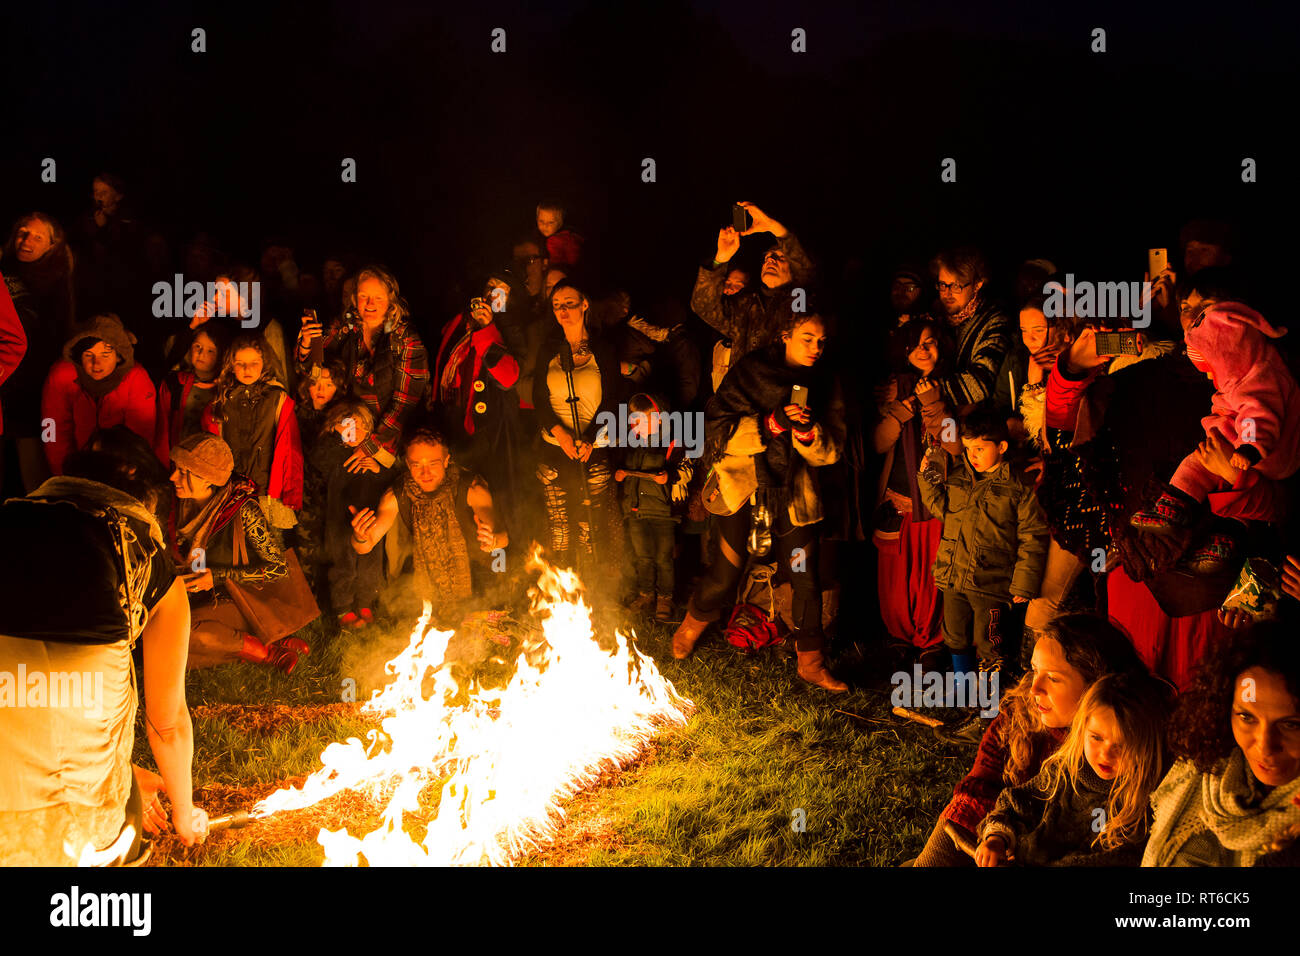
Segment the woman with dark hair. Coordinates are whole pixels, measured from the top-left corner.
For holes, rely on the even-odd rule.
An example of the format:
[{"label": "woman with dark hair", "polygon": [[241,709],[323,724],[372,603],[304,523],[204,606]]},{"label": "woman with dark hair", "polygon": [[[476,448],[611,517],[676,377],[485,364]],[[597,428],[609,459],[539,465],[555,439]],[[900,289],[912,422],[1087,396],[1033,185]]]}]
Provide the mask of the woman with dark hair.
[{"label": "woman with dark hair", "polygon": [[1178,759],[1152,797],[1155,820],[1142,862],[1144,866],[1300,866],[1300,696],[1300,648],[1290,627],[1269,621],[1213,645],[1189,689],[1180,698],[1169,728],[1169,742]]},{"label": "woman with dark hair", "polygon": [[940,325],[927,317],[910,320],[895,332],[891,339],[896,374],[891,376],[897,398],[879,405],[875,437],[875,453],[884,456],[878,487],[873,539],[879,551],[878,589],[882,618],[890,635],[894,669],[909,669],[913,655],[918,653],[923,670],[938,669],[942,649],[941,600],[930,571],[938,552],[943,522],[929,513],[921,500],[917,477],[927,442],[937,442],[955,455],[962,453],[954,412],[932,380],[947,373],[953,346]]},{"label": "woman with dark hair", "polygon": [[1016,687],[1002,695],[998,713],[983,735],[972,771],[955,786],[954,793],[914,865],[923,867],[974,866],[973,851],[980,823],[993,810],[1002,789],[1024,784],[1036,776],[1044,760],[1058,749],[1065,738],[1083,695],[1092,684],[1107,674],[1146,673],[1146,669],[1125,635],[1099,616],[1072,613],[1056,618],[1034,646],[1031,667]]},{"label": "woman with dark hair", "polygon": [[630,391],[621,370],[620,358],[614,338],[603,334],[593,318],[589,323],[590,302],[579,287],[566,280],[554,286],[549,301],[558,326],[540,349],[535,373],[533,402],[541,430],[542,446],[537,474],[543,488],[552,560],[567,565],[576,546],[585,558],[594,552],[601,571],[616,572],[621,566],[621,525],[611,482],[612,470],[607,445],[595,446],[603,415],[615,415]]},{"label": "woman with dark hair", "polygon": [[204,412],[217,396],[219,379],[231,340],[225,327],[216,323],[207,323],[189,333],[189,343],[179,367],[166,375],[158,390],[157,444],[160,459],[166,459],[170,449],[183,438],[203,430],[202,419]]},{"label": "woman with dark hair", "polygon": [[714,467],[704,491],[704,505],[719,518],[719,534],[708,571],[695,588],[684,621],[673,637],[673,655],[680,659],[689,656],[700,637],[735,592],[749,553],[772,552],[782,564],[788,559],[793,598],[792,614],[799,677],[837,693],[848,689],[827,670],[823,655],[822,594],[817,572],[819,525],[824,514],[815,470],[838,460],[845,442],[843,393],[836,375],[821,362],[828,333],[822,316],[815,313],[788,315],[777,341],[744,357],[729,372],[706,409],[706,458]]},{"label": "woman with dark hair", "polygon": [[234,457],[225,440],[202,432],[182,440],[171,452],[174,465],[171,480],[177,501],[170,537],[184,584],[192,601],[189,667],[195,669],[239,659],[272,666],[288,674],[294,669],[299,655],[309,654],[308,645],[297,637],[285,637],[270,644],[262,644],[236,604],[220,593],[222,583],[229,579],[245,585],[258,585],[283,578],[288,572],[285,557],[258,502],[254,482],[234,470]]},{"label": "woman with dark hair", "polygon": [[64,349],[64,358],[50,369],[42,394],[41,415],[49,424],[45,453],[52,474],[61,474],[64,460],[70,452],[82,447],[96,429],[123,424],[152,444],[156,438],[156,390],[146,371],[134,361],[135,336],[126,330],[117,315],[103,314],[95,317],[89,325],[70,339]]},{"label": "woman with dark hair", "polygon": [[53,217],[35,211],[17,220],[0,257],[0,269],[27,339],[27,355],[4,382],[0,394],[6,415],[5,436],[14,442],[25,488],[33,491],[49,473],[41,444],[41,389],[53,365],[59,360],[61,347],[72,334],[75,317],[74,258],[61,225]]},{"label": "woman with dark hair", "polygon": [[482,296],[472,299],[467,309],[450,320],[442,330],[434,362],[428,404],[439,432],[449,441],[452,453],[465,468],[486,480],[499,511],[511,527],[517,527],[521,465],[517,456],[524,444],[517,390],[521,367],[518,344],[513,351],[506,337],[521,323],[519,316],[529,308],[524,282],[508,269],[493,271],[484,283]]}]

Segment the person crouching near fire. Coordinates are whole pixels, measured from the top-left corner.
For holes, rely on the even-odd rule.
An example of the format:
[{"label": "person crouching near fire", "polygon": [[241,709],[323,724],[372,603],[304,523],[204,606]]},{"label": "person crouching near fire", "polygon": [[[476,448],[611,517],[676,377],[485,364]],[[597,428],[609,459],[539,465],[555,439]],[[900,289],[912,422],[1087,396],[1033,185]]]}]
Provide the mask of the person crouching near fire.
[{"label": "person crouching near fire", "polygon": [[469,597],[491,590],[488,585],[495,572],[504,572],[510,541],[507,529],[499,526],[490,489],[481,478],[461,469],[452,459],[446,440],[438,432],[418,428],[407,440],[404,455],[405,472],[382,497],[377,508],[362,508],[352,519],[352,548],[359,554],[367,554],[385,540],[391,578],[396,576],[409,552],[413,556],[416,595],[433,605],[433,622],[458,623],[456,615]]},{"label": "person crouching near fire", "polygon": [[[1009,602],[1024,603],[1038,596],[1046,559],[1049,535],[1045,515],[1036,498],[1032,478],[1006,458],[1009,447],[1006,420],[1001,411],[977,410],[962,420],[961,437],[965,452],[959,458],[931,444],[923,457],[918,483],[921,500],[930,513],[945,523],[933,571],[934,581],[943,594],[943,632],[957,681],[973,670],[977,654],[980,674],[1000,678],[1002,660],[996,632],[991,626],[995,614],[1006,617]],[[940,734],[947,741],[977,744],[987,728],[987,720],[977,713],[958,729]]]},{"label": "person crouching near fire", "polygon": [[[0,537],[14,553],[0,579],[0,601],[5,609],[0,645],[0,866],[136,865],[148,857],[149,846],[140,837],[169,827],[158,793],[169,795],[176,834],[187,847],[205,839],[207,816],[193,805],[193,730],[184,692],[190,618],[184,583],[175,573],[154,511],[166,485],[148,442],[133,435],[139,446],[128,455],[89,448],[69,453],[60,477],[52,478],[28,496],[0,504]],[[141,643],[146,735],[160,775],[132,765],[138,698],[132,648]]]}]

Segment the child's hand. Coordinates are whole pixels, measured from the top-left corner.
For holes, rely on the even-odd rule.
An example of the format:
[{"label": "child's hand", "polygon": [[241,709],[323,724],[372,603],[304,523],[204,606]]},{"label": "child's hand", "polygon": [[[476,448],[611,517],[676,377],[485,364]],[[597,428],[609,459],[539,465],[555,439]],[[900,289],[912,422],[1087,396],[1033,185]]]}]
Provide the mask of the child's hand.
[{"label": "child's hand", "polygon": [[1019,595],[1014,595],[1012,599],[1014,603],[1019,604],[1023,603],[1027,603],[1030,599]]},{"label": "child's hand", "polygon": [[1243,471],[1251,468],[1251,462],[1243,455],[1239,452],[1234,452],[1229,460],[1232,467]]},{"label": "child's hand", "polygon": [[1217,615],[1222,624],[1227,627],[1234,629],[1244,628],[1253,623],[1253,619],[1243,611],[1239,609],[1231,609],[1219,608]]},{"label": "child's hand", "polygon": [[976,865],[980,867],[994,867],[1002,865],[1008,860],[1005,843],[1001,837],[991,836],[980,844],[976,851],[975,858]]},{"label": "child's hand", "polygon": [[1233,485],[1240,476],[1240,472],[1250,465],[1246,462],[1240,466],[1236,464],[1237,459],[1244,457],[1234,452],[1231,444],[1216,429],[1207,433],[1207,438],[1197,446],[1197,455],[1200,462],[1206,469]]},{"label": "child's hand", "polygon": [[666,485],[668,481],[668,475],[666,471],[660,471],[655,473],[654,480],[656,484],[662,485]]},{"label": "child's hand", "polygon": [[627,478],[627,474],[626,470],[622,469],[617,469],[614,474],[614,478],[616,482],[622,482]]}]

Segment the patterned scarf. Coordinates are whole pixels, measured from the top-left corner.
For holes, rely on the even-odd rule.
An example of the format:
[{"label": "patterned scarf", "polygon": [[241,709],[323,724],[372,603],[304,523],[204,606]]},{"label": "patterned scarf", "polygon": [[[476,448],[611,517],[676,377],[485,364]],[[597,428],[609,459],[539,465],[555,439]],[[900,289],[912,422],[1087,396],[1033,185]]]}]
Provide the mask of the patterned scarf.
[{"label": "patterned scarf", "polygon": [[408,472],[404,480],[403,493],[411,504],[411,526],[417,591],[422,595],[438,595],[446,599],[460,599],[471,595],[470,561],[467,544],[456,514],[456,493],[460,486],[460,469],[451,463],[442,482],[433,492],[424,492]]}]

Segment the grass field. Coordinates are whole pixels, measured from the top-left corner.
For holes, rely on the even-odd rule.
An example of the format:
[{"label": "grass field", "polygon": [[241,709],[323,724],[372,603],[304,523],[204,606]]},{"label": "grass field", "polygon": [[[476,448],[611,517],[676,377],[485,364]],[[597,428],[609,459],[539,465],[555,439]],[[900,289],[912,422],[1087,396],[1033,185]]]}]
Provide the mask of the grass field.
[{"label": "grass field", "polygon": [[[871,657],[874,636],[849,642],[836,671],[855,684],[850,693],[835,696],[798,680],[790,651],[775,649],[747,657],[711,633],[687,662],[673,661],[669,652],[671,626],[637,625],[638,645],[697,709],[686,728],[664,731],[641,759],[571,799],[555,843],[518,861],[520,865],[795,865],[894,866],[919,852],[954,783],[970,768],[974,751],[941,744],[929,729],[891,715],[885,667]],[[194,715],[196,802],[214,815],[242,808],[318,768],[322,748],[375,726],[351,704],[341,702],[346,680],[356,680],[355,699],[363,702],[382,682],[382,663],[405,646],[412,622],[408,620],[327,638],[318,624],[305,635],[314,650],[289,678],[266,667],[241,663],[189,674],[188,699]],[[260,866],[319,865],[324,854],[315,837],[321,825],[363,834],[378,823],[380,806],[357,794],[343,794],[315,807],[277,816],[242,830],[215,834],[206,845],[188,850],[168,836],[158,840],[152,865]],[[452,646],[468,662],[486,655],[479,648]],[[137,761],[152,768],[148,747],[137,739]],[[792,827],[801,809],[804,830]]]}]

